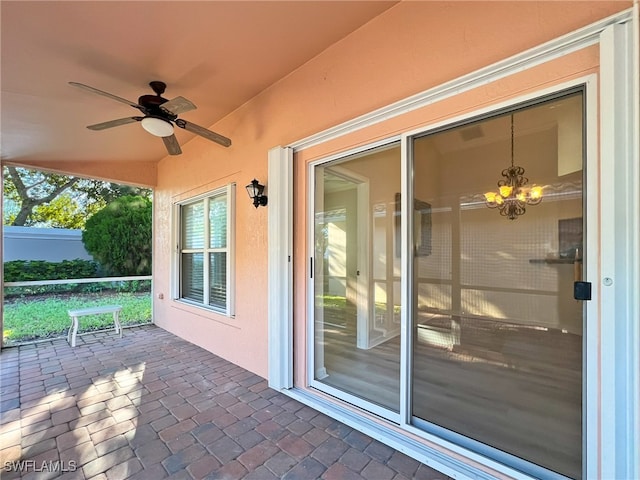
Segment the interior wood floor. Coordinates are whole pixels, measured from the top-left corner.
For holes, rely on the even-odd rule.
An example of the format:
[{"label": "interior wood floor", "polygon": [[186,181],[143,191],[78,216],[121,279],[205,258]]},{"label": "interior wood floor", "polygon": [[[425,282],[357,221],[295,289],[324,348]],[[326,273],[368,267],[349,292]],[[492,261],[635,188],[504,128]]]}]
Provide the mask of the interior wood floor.
[{"label": "interior wood floor", "polygon": [[[573,478],[580,478],[582,442],[582,337],[554,330],[531,328],[488,320],[462,319],[461,344],[448,348],[416,342],[413,354],[413,415],[454,432],[502,450]],[[369,350],[357,349],[354,322],[349,322],[352,328],[337,328],[329,326],[325,331],[325,364],[328,375],[322,382],[395,412],[399,410],[400,341],[397,337]]]}]

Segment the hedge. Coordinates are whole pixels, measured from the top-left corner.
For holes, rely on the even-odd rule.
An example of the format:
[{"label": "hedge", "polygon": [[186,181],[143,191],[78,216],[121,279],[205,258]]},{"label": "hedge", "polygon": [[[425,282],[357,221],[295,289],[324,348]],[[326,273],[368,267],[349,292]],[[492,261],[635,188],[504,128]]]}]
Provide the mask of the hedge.
[{"label": "hedge", "polygon": [[[58,262],[51,262],[36,260],[17,260],[4,263],[4,282],[42,281],[49,280],[95,278],[106,276],[98,263],[94,261],[77,259]],[[135,280],[131,281],[111,281],[96,283],[81,283],[19,287],[5,287],[5,297],[11,297],[31,295],[70,293],[128,292],[139,292],[150,291],[151,280]]]},{"label": "hedge", "polygon": [[11,282],[34,281],[43,280],[76,279],[83,278],[95,278],[101,276],[100,267],[96,261],[76,259],[74,260],[65,260],[61,262],[51,262],[39,260],[15,260],[4,263],[4,282]]}]

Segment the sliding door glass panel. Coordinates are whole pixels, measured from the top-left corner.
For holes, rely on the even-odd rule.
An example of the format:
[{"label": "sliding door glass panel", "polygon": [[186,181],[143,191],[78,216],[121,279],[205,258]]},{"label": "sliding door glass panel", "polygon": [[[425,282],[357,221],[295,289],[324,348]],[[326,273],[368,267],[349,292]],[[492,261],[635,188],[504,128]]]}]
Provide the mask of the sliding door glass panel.
[{"label": "sliding door glass panel", "polygon": [[[545,469],[578,479],[582,471],[582,438],[583,304],[573,299],[573,282],[582,278],[583,233],[583,101],[581,91],[469,124],[413,139],[414,189],[417,207],[431,215],[428,221],[414,215],[414,232],[419,221],[431,230],[430,235],[415,235],[412,328],[412,412],[415,425],[451,438],[485,454],[494,455],[523,470]],[[513,163],[528,180],[523,190],[524,210],[516,210],[517,203],[505,188],[500,199],[497,182]],[[430,241],[429,245],[419,245],[418,241]]]},{"label": "sliding door glass panel", "polygon": [[315,228],[314,277],[314,386],[339,396],[355,397],[385,410],[399,412],[400,338],[399,308],[400,304],[399,290],[394,287],[399,278],[399,260],[395,253],[396,232],[396,196],[400,191],[400,149],[398,144],[389,146],[315,167],[315,205],[314,220]]}]

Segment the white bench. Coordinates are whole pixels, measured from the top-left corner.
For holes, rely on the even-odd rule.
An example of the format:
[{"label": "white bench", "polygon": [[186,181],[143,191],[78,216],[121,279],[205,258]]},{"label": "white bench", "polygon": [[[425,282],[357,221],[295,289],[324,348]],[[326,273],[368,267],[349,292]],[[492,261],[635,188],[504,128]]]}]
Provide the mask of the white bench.
[{"label": "white bench", "polygon": [[115,326],[115,331],[122,339],[122,329],[119,320],[119,315],[123,307],[119,305],[108,305],[106,306],[102,306],[79,309],[72,310],[68,310],[68,313],[71,318],[71,325],[68,334],[68,341],[72,347],[76,347],[76,338],[78,327],[78,321],[79,317],[98,314],[113,313],[113,318]]}]

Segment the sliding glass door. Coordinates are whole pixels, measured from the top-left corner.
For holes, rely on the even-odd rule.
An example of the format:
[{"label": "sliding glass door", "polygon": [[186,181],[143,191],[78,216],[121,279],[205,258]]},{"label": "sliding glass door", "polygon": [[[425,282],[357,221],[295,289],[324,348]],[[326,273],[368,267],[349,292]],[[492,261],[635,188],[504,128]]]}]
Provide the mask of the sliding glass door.
[{"label": "sliding glass door", "polygon": [[[573,282],[582,280],[583,230],[583,176],[582,93],[578,93],[413,139],[414,196],[431,204],[430,254],[413,256],[412,363],[412,411],[416,425],[484,451],[484,445],[512,455],[515,466],[520,458],[573,478],[582,476],[582,372],[583,316],[582,302],[573,299]],[[500,180],[504,195],[510,187],[510,173],[529,181],[502,197],[496,181]]]},{"label": "sliding glass door", "polygon": [[396,209],[395,195],[400,191],[400,149],[397,143],[315,167],[314,226],[315,237],[314,266],[314,383],[316,387],[386,416],[395,416],[399,410],[399,392],[400,364],[399,257],[395,254],[394,243],[395,224],[399,213]]},{"label": "sliding glass door", "polygon": [[[537,477],[563,476],[581,479],[583,467],[583,302],[574,299],[574,284],[583,280],[584,233],[584,91],[577,89],[407,138],[404,158],[397,143],[314,165],[313,231],[313,365],[311,386],[403,425],[416,427]],[[407,174],[402,182],[401,165],[404,160]]]}]

